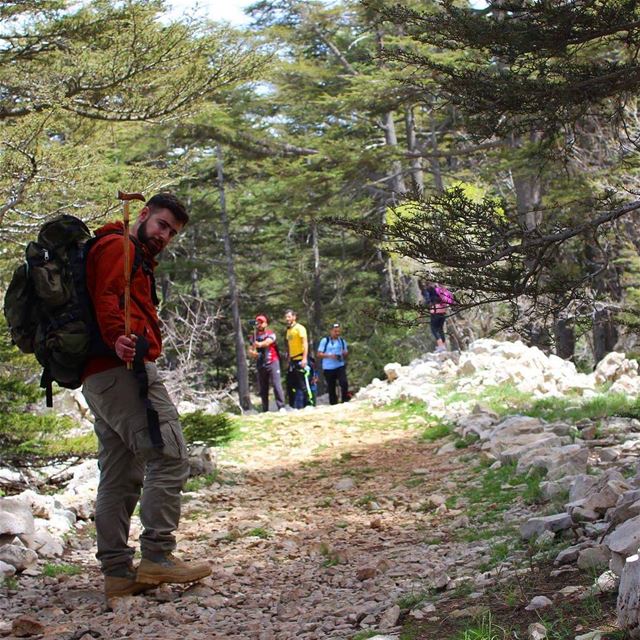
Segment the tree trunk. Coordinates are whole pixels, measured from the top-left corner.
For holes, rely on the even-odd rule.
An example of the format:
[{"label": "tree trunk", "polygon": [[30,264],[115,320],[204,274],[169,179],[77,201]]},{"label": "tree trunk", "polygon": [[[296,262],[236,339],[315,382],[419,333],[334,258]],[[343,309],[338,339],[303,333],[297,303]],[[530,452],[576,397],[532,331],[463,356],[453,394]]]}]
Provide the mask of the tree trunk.
[{"label": "tree trunk", "polygon": [[576,343],[573,319],[561,317],[557,319],[554,325],[555,350],[558,357],[568,360],[572,359],[575,353],[575,349]]},{"label": "tree trunk", "polygon": [[596,363],[603,359],[606,354],[613,351],[618,338],[618,333],[615,322],[614,314],[610,309],[598,309],[594,314],[592,334],[593,338],[593,351],[594,359]]},{"label": "tree trunk", "polygon": [[240,316],[239,299],[235,270],[234,256],[230,232],[230,227],[226,204],[222,152],[218,144],[216,148],[217,164],[217,178],[220,197],[221,218],[223,229],[224,247],[229,284],[229,290],[232,313],[232,320],[236,349],[236,358],[239,404],[244,411],[251,408],[249,389],[249,379],[244,337]]},{"label": "tree trunk", "polygon": [[[413,152],[417,151],[417,138],[416,133],[414,112],[412,107],[405,108],[405,121],[407,144],[408,151]],[[416,157],[411,160],[411,175],[413,188],[417,195],[422,195],[424,188],[424,179],[422,163],[422,158]]]},{"label": "tree trunk", "polygon": [[436,131],[436,123],[433,111],[431,111],[430,118],[430,126],[431,148],[434,155],[430,161],[431,169],[435,188],[438,193],[444,193],[444,186],[439,158],[434,156],[438,149],[438,143]]},{"label": "tree trunk", "polygon": [[629,637],[635,640],[640,638],[640,557],[636,554],[627,558],[622,573],[618,592],[617,605],[617,619],[619,627],[628,634]]}]

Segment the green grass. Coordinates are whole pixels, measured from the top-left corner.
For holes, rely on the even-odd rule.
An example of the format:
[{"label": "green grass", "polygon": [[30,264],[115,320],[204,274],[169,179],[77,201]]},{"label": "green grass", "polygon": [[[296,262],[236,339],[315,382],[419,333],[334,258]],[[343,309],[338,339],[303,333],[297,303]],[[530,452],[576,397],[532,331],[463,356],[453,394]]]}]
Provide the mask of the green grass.
[{"label": "green grass", "polygon": [[484,616],[479,622],[474,624],[461,632],[457,637],[457,640],[502,640],[508,637],[504,629],[496,625],[493,621],[492,615],[489,613]]},{"label": "green grass", "polygon": [[478,394],[459,393],[452,383],[439,388],[438,395],[448,402],[460,401],[479,402],[502,417],[516,413],[543,419],[550,422],[563,420],[573,422],[577,422],[583,419],[598,419],[616,416],[635,418],[640,418],[640,399],[631,399],[623,394],[611,394],[606,392],[606,385],[600,388],[601,394],[584,401],[577,393],[570,393],[558,398],[554,397],[534,399],[533,394],[521,391],[512,383],[485,387]]},{"label": "green grass", "polygon": [[55,564],[51,563],[47,563],[43,568],[42,575],[49,577],[55,577],[61,575],[76,575],[82,572],[82,568],[78,566],[64,563]]},{"label": "green grass", "polygon": [[453,433],[453,426],[441,421],[437,421],[425,429],[420,437],[421,441],[430,442],[449,436]]},{"label": "green grass", "polygon": [[463,438],[459,438],[454,441],[454,445],[456,449],[466,448],[478,442],[480,438],[477,434],[470,433]]},{"label": "green grass", "polygon": [[[495,469],[486,469],[478,484],[471,485],[464,488],[462,492],[469,502],[467,513],[471,517],[481,516],[482,522],[492,522],[501,519],[503,511],[509,508],[520,495],[531,503],[537,501],[541,498],[540,482],[544,476],[542,472],[533,473],[529,476],[516,474],[516,464],[514,463]],[[522,493],[518,493],[518,485],[523,485]]]},{"label": "green grass", "polygon": [[245,535],[248,537],[257,537],[263,539],[268,539],[272,537],[272,533],[266,529],[262,527],[257,527],[248,531]]},{"label": "green grass", "polygon": [[352,635],[351,640],[366,640],[376,636],[380,634],[376,631],[372,630],[365,630],[358,632],[353,636]]},{"label": "green grass", "polygon": [[185,492],[196,492],[203,488],[207,487],[218,481],[220,471],[216,470],[213,473],[205,475],[189,478],[185,484],[184,489]]},{"label": "green grass", "polygon": [[9,591],[17,591],[19,588],[19,584],[18,579],[13,576],[0,576],[0,587],[1,587]]},{"label": "green grass", "polygon": [[431,594],[429,590],[418,590],[409,592],[398,599],[397,604],[402,610],[410,610],[430,597]]},{"label": "green grass", "polygon": [[320,548],[320,553],[324,558],[322,565],[323,567],[328,568],[340,564],[340,557],[329,545],[325,543],[321,543]]}]

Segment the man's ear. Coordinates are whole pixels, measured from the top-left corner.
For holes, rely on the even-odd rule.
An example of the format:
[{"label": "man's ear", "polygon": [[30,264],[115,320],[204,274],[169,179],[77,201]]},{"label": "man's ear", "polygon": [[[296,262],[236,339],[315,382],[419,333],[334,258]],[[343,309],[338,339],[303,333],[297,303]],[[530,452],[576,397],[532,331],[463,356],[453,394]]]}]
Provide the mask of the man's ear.
[{"label": "man's ear", "polygon": [[149,207],[145,205],[140,211],[139,215],[138,216],[138,222],[143,222],[149,218],[150,213],[150,209]]}]

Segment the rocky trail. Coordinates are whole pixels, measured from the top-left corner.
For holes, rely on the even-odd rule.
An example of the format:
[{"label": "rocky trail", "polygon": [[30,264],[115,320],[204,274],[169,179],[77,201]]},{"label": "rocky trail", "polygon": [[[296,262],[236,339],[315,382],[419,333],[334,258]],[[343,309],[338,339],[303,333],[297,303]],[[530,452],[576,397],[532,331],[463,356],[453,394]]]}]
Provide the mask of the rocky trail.
[{"label": "rocky trail", "polygon": [[[12,498],[0,498],[0,571],[6,576],[0,588],[0,636],[74,640],[122,638],[146,639],[311,640],[503,640],[610,640],[627,637],[615,625],[621,611],[635,630],[640,577],[633,560],[640,543],[640,476],[637,469],[640,446],[640,422],[636,417],[602,413],[605,399],[594,387],[599,379],[612,382],[626,392],[640,382],[636,364],[615,353],[589,377],[569,370],[564,362],[517,344],[481,341],[457,360],[449,355],[430,356],[407,367],[387,365],[388,382],[374,381],[348,405],[235,417],[236,436],[218,451],[217,472],[188,481],[178,539],[178,554],[210,561],[212,576],[188,588],[165,585],[143,595],[121,599],[108,611],[102,595],[102,578],[96,566],[91,487],[95,487],[95,462],[82,464],[62,495],[41,496],[28,491]],[[576,422],[521,415],[500,415],[480,404],[482,389],[495,390],[507,374],[522,388],[544,387],[578,389],[594,411]],[[139,518],[133,517],[132,540],[140,533]],[[441,393],[443,376],[447,377],[449,400]],[[574,390],[570,409],[580,401]],[[465,402],[456,392],[464,387]]]},{"label": "rocky trail", "polygon": [[209,559],[213,568],[213,576],[187,589],[165,586],[147,594],[120,600],[112,612],[106,611],[100,590],[101,578],[95,563],[91,525],[71,545],[62,562],[82,570],[77,575],[21,576],[15,589],[9,592],[0,605],[5,633],[10,632],[12,620],[26,616],[43,638],[220,638],[235,639],[350,638],[362,628],[394,629],[400,613],[397,601],[408,594],[423,591],[444,568],[443,549],[432,544],[439,534],[432,509],[442,502],[441,495],[454,489],[454,478],[464,467],[447,456],[434,456],[437,445],[418,441],[426,422],[419,416],[406,417],[390,410],[373,410],[362,402],[310,411],[246,418],[243,438],[222,451],[217,482],[186,495],[178,549],[186,556]]}]

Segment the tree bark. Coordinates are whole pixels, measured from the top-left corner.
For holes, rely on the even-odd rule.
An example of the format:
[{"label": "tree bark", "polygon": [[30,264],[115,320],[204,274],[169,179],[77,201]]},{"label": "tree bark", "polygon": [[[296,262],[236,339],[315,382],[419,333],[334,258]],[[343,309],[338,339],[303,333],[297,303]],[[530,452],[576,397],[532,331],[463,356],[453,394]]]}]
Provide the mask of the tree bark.
[{"label": "tree bark", "polygon": [[216,148],[217,164],[217,177],[220,200],[221,217],[223,229],[224,247],[229,285],[229,290],[232,313],[232,321],[236,350],[236,360],[239,404],[244,411],[251,408],[247,359],[244,338],[240,316],[239,297],[235,272],[235,265],[233,249],[230,232],[230,227],[226,203],[222,150],[218,144]]},{"label": "tree bark", "polygon": [[568,360],[572,359],[575,353],[575,349],[576,343],[573,319],[561,317],[557,319],[554,325],[555,350],[558,357]]},{"label": "tree bark", "polygon": [[613,351],[618,338],[618,333],[615,322],[614,313],[608,308],[596,310],[593,317],[593,328],[592,330],[594,359],[596,363],[603,359],[607,353]]},{"label": "tree bark", "polygon": [[635,640],[640,638],[640,557],[636,554],[627,558],[622,573],[618,592],[617,605],[617,619],[620,629],[626,631],[630,638]]},{"label": "tree bark", "polygon": [[[405,121],[407,144],[407,148],[409,152],[415,152],[417,149],[417,141],[415,119],[413,107],[407,107],[405,110]],[[417,194],[422,194],[424,189],[424,179],[422,161],[421,157],[411,157],[411,171],[412,185]]]}]

